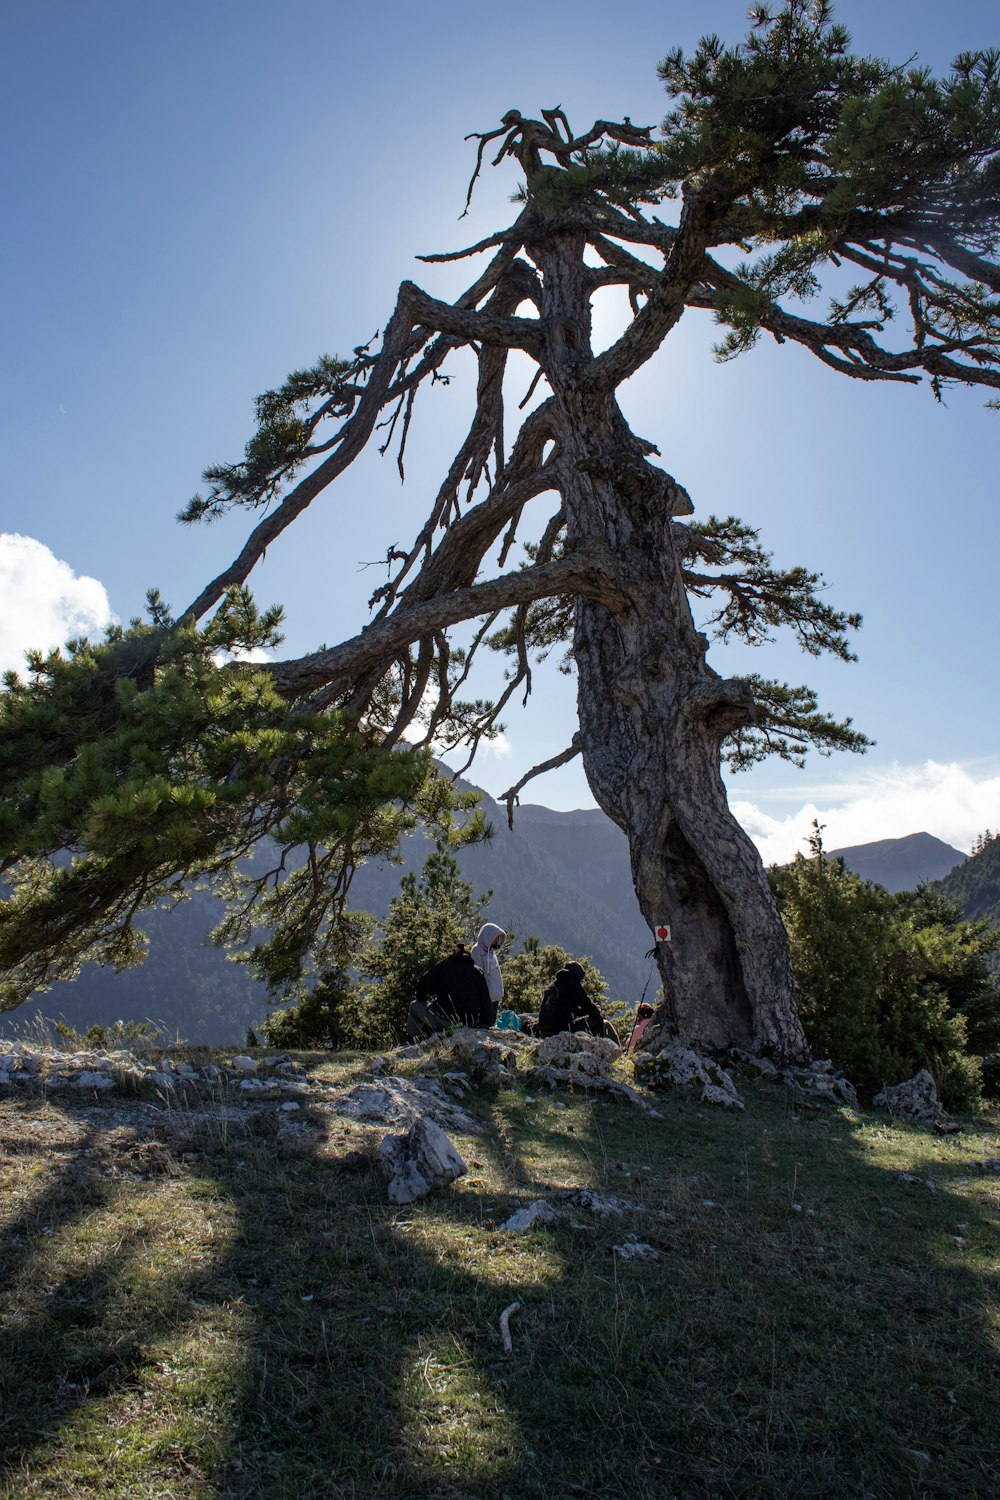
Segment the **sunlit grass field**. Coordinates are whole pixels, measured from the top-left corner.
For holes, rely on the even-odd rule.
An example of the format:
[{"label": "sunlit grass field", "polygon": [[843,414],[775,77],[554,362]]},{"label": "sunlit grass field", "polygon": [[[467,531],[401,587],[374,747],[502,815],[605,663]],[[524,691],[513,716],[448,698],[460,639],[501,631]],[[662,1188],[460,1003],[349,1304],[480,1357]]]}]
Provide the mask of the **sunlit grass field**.
[{"label": "sunlit grass field", "polygon": [[[390,1206],[373,1151],[381,1135],[308,1104],[296,1136],[254,1134],[255,1105],[179,1104],[160,1099],[9,1099],[0,1104],[0,1317],[0,1497],[330,1497],[505,1497],[949,1496],[994,1498],[1000,1491],[1000,1179],[975,1163],[1000,1154],[997,1116],[984,1116],[953,1138],[848,1110],[804,1108],[786,1089],[748,1085],[743,1115],[703,1109],[682,1093],[659,1097],[659,1121],[627,1101],[513,1088],[471,1097],[488,1130],[456,1140],[470,1171],[449,1188],[405,1209]],[[606,1189],[643,1206],[625,1217],[567,1213],[559,1224],[515,1236],[497,1228],[513,1209],[559,1187]],[[303,1058],[326,1078],[371,1076],[367,1058]],[[611,1251],[631,1233],[660,1252],[658,1261],[620,1261]],[[510,1355],[502,1346],[499,1316],[513,1302]],[[897,1181],[900,1171],[931,1179],[936,1189]]]}]

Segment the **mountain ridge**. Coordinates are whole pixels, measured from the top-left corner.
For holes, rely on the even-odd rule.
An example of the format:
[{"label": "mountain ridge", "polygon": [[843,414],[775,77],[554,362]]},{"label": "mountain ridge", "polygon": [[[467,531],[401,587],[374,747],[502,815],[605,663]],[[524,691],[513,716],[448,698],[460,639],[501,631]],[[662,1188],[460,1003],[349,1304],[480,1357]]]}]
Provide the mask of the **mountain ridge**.
[{"label": "mountain ridge", "polygon": [[[632,885],[626,836],[598,809],[558,810],[530,802],[516,807],[513,830],[507,827],[506,807],[476,787],[495,834],[490,842],[457,851],[458,863],[477,894],[493,890],[483,915],[515,935],[517,946],[530,935],[592,959],[608,980],[610,997],[636,1003],[649,977],[652,936],[641,915]],[[151,1019],[192,1042],[231,1043],[260,1022],[272,1003],[263,986],[206,940],[222,909],[211,893],[197,892],[173,911],[153,911],[142,919],[152,941],[145,965],[119,974],[89,964],[72,983],[60,985],[0,1018],[0,1034],[21,1028],[36,1015],[62,1016],[79,1029],[94,1022]],[[957,875],[975,861],[927,833],[838,850],[849,868],[892,889],[905,889],[942,874]],[[361,865],[352,884],[352,905],[384,917],[405,873],[420,870],[433,844],[419,831],[403,840],[399,861]],[[995,919],[1000,923],[1000,858]]]},{"label": "mountain ridge", "polygon": [[963,852],[926,832],[919,832],[897,838],[877,840],[861,845],[849,846],[829,851],[831,856],[843,858],[846,867],[863,878],[878,884],[893,893],[915,889],[917,885],[942,879],[968,858]]}]

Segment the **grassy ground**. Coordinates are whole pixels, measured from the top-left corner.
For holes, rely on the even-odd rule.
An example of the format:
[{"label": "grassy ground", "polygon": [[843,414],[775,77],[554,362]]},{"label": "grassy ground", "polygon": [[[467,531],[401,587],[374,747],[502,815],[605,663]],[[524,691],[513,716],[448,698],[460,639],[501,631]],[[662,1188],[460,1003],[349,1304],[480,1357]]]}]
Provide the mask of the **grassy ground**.
[{"label": "grassy ground", "polygon": [[[994,1498],[999,1492],[1000,1180],[974,1163],[1000,1153],[996,1117],[949,1138],[847,1111],[800,1109],[786,1090],[748,1088],[746,1113],[734,1117],[671,1095],[654,1121],[626,1102],[505,1090],[473,1101],[491,1125],[484,1137],[457,1139],[471,1170],[450,1188],[404,1210],[387,1205],[383,1177],[358,1150],[374,1137],[316,1108],[297,1142],[247,1134],[243,1119],[149,1100],[8,1100],[0,1104],[0,1319],[0,1497],[18,1497],[329,1497],[506,1497],[949,1496]],[[496,1228],[514,1207],[559,1186],[601,1187],[644,1204],[632,1219],[575,1217],[517,1238]],[[631,1231],[662,1252],[657,1263],[619,1261],[610,1250]],[[312,1059],[326,1076],[364,1074],[364,1058]],[[497,1319],[512,1301],[513,1355],[504,1354]],[[897,1182],[899,1170],[932,1178],[938,1191]]]}]

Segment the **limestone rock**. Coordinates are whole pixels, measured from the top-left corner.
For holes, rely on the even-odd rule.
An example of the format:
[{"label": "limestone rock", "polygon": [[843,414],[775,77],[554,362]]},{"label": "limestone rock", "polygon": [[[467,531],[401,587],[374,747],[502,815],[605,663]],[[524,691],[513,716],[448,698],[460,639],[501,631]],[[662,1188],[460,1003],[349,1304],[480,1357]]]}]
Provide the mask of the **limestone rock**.
[{"label": "limestone rock", "polygon": [[926,1069],[921,1069],[910,1079],[897,1085],[883,1089],[873,1100],[873,1107],[887,1109],[891,1114],[932,1123],[943,1118],[944,1112],[937,1095],[934,1079]]},{"label": "limestone rock", "polygon": [[793,1067],[783,1069],[781,1076],[786,1086],[798,1092],[832,1104],[843,1103],[853,1108],[858,1108],[858,1099],[854,1087],[842,1074],[833,1072],[833,1063],[827,1059],[813,1062],[806,1067],[798,1068]]},{"label": "limestone rock", "polygon": [[774,1079],[780,1077],[780,1070],[772,1060],[765,1056],[759,1056],[734,1047],[731,1053],[731,1057],[738,1067],[745,1071],[766,1079]]},{"label": "limestone rock", "polygon": [[908,1186],[926,1187],[932,1196],[936,1196],[938,1191],[935,1183],[929,1178],[925,1179],[917,1175],[903,1172],[897,1172],[895,1176],[896,1181]]},{"label": "limestone rock", "polygon": [[415,1122],[404,1136],[387,1136],[379,1146],[384,1166],[389,1179],[388,1198],[392,1204],[406,1204],[424,1196],[435,1188],[444,1186],[468,1171],[467,1165],[445,1133],[431,1118],[423,1117]]},{"label": "limestone rock", "polygon": [[725,1108],[740,1110],[744,1110],[744,1103],[734,1088],[727,1088],[714,1084],[708,1083],[702,1089],[699,1098],[699,1103],[714,1105]]},{"label": "limestone rock", "polygon": [[834,1080],[835,1090],[841,1101],[853,1109],[857,1109],[859,1105],[858,1097],[854,1087],[845,1077],[837,1076]]},{"label": "limestone rock", "polygon": [[661,1259],[661,1253],[650,1244],[631,1239],[620,1245],[612,1246],[613,1253],[616,1258],[625,1261],[640,1260],[653,1261]]},{"label": "limestone rock", "polygon": [[447,1098],[438,1083],[393,1077],[387,1077],[373,1082],[360,1084],[349,1090],[336,1093],[324,1101],[332,1111],[366,1123],[410,1124],[427,1116],[443,1128],[470,1134],[479,1134],[483,1128],[482,1122]]},{"label": "limestone rock", "polygon": [[538,1199],[518,1210],[499,1226],[501,1231],[516,1233],[522,1233],[538,1225],[550,1225],[559,1221],[560,1214],[543,1199]]},{"label": "limestone rock", "polygon": [[643,1205],[635,1201],[608,1194],[602,1194],[587,1188],[563,1189],[560,1194],[561,1199],[567,1206],[595,1214],[602,1218],[612,1214],[616,1215],[643,1212]]},{"label": "limestone rock", "polygon": [[552,1037],[542,1039],[538,1046],[537,1060],[540,1065],[551,1063],[560,1066],[566,1065],[563,1060],[575,1057],[594,1061],[598,1060],[607,1068],[622,1054],[622,1049],[608,1038],[594,1036],[587,1032],[564,1032]]},{"label": "limestone rock", "polygon": [[603,1090],[617,1097],[627,1098],[652,1117],[659,1118],[658,1112],[630,1086],[613,1075],[613,1063],[621,1054],[621,1049],[609,1039],[595,1037],[587,1033],[564,1033],[543,1040],[538,1046],[536,1064],[526,1075],[532,1085],[547,1084],[550,1088],[560,1084],[592,1090]]},{"label": "limestone rock", "polygon": [[466,1030],[453,1040],[449,1050],[450,1057],[464,1069],[473,1083],[488,1087],[496,1087],[512,1081],[516,1075],[516,1055],[512,1049],[494,1040],[487,1034]]},{"label": "limestone rock", "polygon": [[246,1055],[238,1055],[233,1057],[232,1062],[233,1069],[239,1072],[249,1075],[257,1074],[257,1064],[253,1059]]},{"label": "limestone rock", "polygon": [[713,1059],[702,1057],[690,1047],[678,1040],[667,1045],[656,1056],[640,1058],[636,1065],[636,1079],[648,1087],[656,1089],[692,1085],[699,1088],[700,1102],[736,1109],[743,1109],[743,1103],[729,1072]]},{"label": "limestone rock", "polygon": [[75,1087],[85,1089],[105,1090],[114,1087],[114,1079],[108,1074],[100,1072],[84,1070],[76,1076],[73,1082]]}]

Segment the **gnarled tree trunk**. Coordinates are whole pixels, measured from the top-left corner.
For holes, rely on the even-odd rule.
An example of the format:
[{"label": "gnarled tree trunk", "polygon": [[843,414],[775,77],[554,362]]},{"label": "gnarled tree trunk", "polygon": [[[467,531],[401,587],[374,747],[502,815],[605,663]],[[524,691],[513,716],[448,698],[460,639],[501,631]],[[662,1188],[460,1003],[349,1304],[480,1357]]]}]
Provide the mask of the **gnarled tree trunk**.
[{"label": "gnarled tree trunk", "polygon": [[591,365],[590,308],[582,236],[564,228],[527,247],[542,273],[546,368],[559,411],[560,486],[566,517],[568,547],[603,542],[618,576],[617,602],[577,599],[574,640],[582,752],[588,781],[599,804],[629,838],[633,878],[641,910],[650,926],[668,921],[672,940],[656,946],[670,1021],[690,1041],[716,1050],[735,1045],[767,1050],[785,1061],[807,1057],[784,930],[758,853],[730,812],[720,771],[720,741],[754,712],[743,684],[718,678],[705,663],[707,641],[692,621],[671,528],[671,517],[691,510],[685,491],[651,462],[621,414],[614,393],[583,378]]}]

